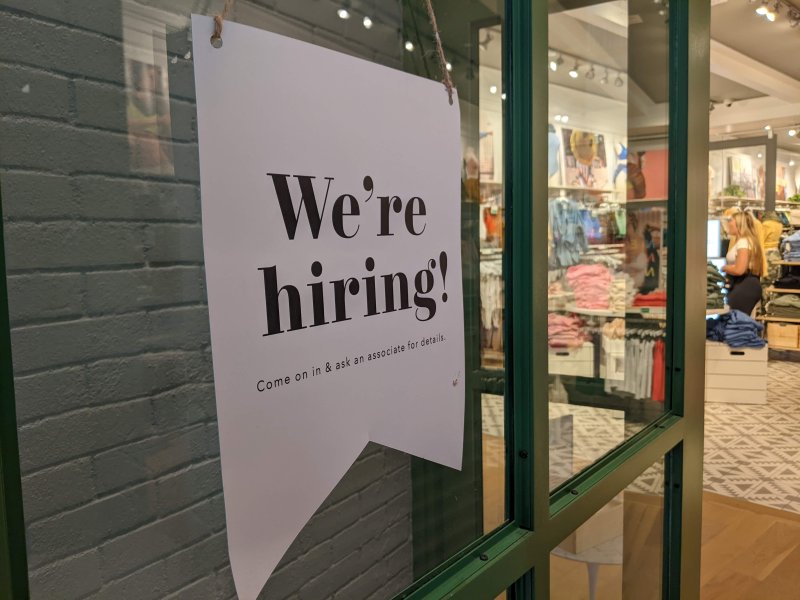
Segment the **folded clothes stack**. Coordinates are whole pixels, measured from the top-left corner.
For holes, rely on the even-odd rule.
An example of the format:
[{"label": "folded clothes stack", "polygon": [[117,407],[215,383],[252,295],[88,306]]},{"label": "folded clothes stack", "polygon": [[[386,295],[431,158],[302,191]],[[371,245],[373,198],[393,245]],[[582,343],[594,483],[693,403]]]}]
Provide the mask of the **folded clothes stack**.
[{"label": "folded clothes stack", "polygon": [[724,297],[722,293],[722,289],[725,284],[725,279],[715,265],[709,262],[707,266],[707,309],[720,309],[724,307]]},{"label": "folded clothes stack", "polygon": [[557,348],[569,348],[580,347],[587,341],[589,336],[584,330],[584,323],[582,319],[574,315],[563,315],[551,312],[548,316],[548,342],[550,347]]},{"label": "folded clothes stack", "polygon": [[800,289],[800,275],[794,274],[789,274],[776,280],[773,285],[777,288],[784,289]]},{"label": "folded clothes stack", "polygon": [[575,296],[575,305],[580,308],[595,309],[608,309],[610,290],[612,278],[611,272],[604,265],[595,264],[591,265],[580,265],[569,267],[566,274],[567,281]]},{"label": "folded clothes stack", "polygon": [[646,294],[637,294],[634,299],[633,304],[634,307],[666,307],[666,290],[655,290]]},{"label": "folded clothes stack", "polygon": [[574,294],[565,288],[560,279],[551,283],[548,288],[548,303],[551,310],[556,310],[565,308],[570,304],[574,303]]},{"label": "folded clothes stack", "polygon": [[624,312],[626,307],[632,305],[635,297],[635,284],[632,278],[626,273],[616,273],[613,278],[610,293],[610,308],[616,312]]},{"label": "folded clothes stack", "polygon": [[796,318],[800,319],[800,295],[794,294],[780,294],[768,303],[766,307],[766,313],[772,316],[787,318]]},{"label": "folded clothes stack", "polygon": [[761,336],[765,326],[739,310],[732,310],[731,312],[721,315],[717,318],[707,319],[706,324],[708,340],[724,342],[733,347],[747,347],[760,348],[766,345],[766,341]]},{"label": "folded clothes stack", "polygon": [[784,260],[793,262],[800,261],[800,231],[799,231],[787,237],[784,241],[782,246],[783,250],[783,256]]}]

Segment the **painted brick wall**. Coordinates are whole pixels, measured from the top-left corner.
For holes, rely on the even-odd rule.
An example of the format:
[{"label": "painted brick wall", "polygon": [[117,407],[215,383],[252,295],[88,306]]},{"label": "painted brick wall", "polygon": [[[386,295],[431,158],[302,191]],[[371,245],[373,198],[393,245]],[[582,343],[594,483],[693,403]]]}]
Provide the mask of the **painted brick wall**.
[{"label": "painted brick wall", "polygon": [[[127,133],[121,0],[7,0],[0,2],[0,184],[2,192],[29,567],[33,600],[108,599],[225,599],[235,597],[227,559],[202,254],[192,66],[182,55],[169,67],[175,176],[149,176],[131,171]],[[387,598],[411,582],[411,486],[409,460],[404,454],[370,445],[303,531],[266,587],[263,598]],[[312,2],[276,2],[269,16],[245,5],[242,13],[284,25],[289,32],[311,34],[301,25]],[[196,2],[141,2],[188,16]],[[374,58],[381,50],[364,48],[358,40],[343,40],[349,51]],[[318,26],[313,35],[335,36]]]}]

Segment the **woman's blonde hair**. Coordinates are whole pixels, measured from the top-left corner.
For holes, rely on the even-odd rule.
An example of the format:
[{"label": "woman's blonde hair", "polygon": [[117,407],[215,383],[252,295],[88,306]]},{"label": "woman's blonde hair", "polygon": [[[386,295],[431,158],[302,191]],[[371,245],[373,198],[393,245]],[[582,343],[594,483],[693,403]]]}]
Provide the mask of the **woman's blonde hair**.
[{"label": "woman's blonde hair", "polygon": [[730,215],[729,218],[736,222],[738,233],[735,239],[747,239],[749,250],[749,260],[748,271],[752,274],[761,277],[763,273],[764,256],[760,241],[753,222],[753,217],[749,212],[739,211]]}]

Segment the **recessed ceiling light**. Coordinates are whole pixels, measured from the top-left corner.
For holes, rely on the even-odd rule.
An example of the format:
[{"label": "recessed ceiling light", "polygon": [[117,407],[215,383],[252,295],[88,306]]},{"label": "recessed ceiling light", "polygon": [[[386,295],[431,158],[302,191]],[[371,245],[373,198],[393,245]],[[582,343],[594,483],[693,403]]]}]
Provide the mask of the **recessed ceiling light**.
[{"label": "recessed ceiling light", "polygon": [[409,40],[407,40],[404,46],[407,51],[411,52],[414,50],[414,46],[412,42]]},{"label": "recessed ceiling light", "polygon": [[492,84],[489,88],[489,92],[492,94],[496,94],[497,92],[497,86],[493,85]]},{"label": "recessed ceiling light", "polygon": [[501,98],[502,100],[506,100],[507,96],[505,92],[504,92],[502,93],[501,94]]},{"label": "recessed ceiling light", "polygon": [[771,126],[768,124],[764,126],[764,130],[766,131],[770,131],[771,130]]},{"label": "recessed ceiling light", "polygon": [[346,20],[350,18],[350,14],[348,10],[344,8],[341,8],[337,10],[337,14],[341,20]]},{"label": "recessed ceiling light", "polygon": [[787,132],[790,137],[795,137],[797,134],[798,133],[796,129],[792,128]]},{"label": "recessed ceiling light", "polygon": [[554,120],[557,122],[561,122],[562,118],[562,115],[558,114],[554,116]]},{"label": "recessed ceiling light", "polygon": [[790,165],[788,166],[795,166],[795,162],[794,160],[790,160],[788,164]]},{"label": "recessed ceiling light", "polygon": [[370,17],[365,15],[362,22],[365,29],[371,29],[373,25],[373,21]]}]

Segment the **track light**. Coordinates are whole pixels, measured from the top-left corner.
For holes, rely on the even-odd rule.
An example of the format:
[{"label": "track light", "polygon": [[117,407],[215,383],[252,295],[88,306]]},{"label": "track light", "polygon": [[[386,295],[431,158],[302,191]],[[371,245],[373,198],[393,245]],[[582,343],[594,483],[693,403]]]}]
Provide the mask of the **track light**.
[{"label": "track light", "polygon": [[790,137],[795,137],[797,134],[798,133],[796,129],[792,128],[793,129],[789,129],[788,132],[787,132]]},{"label": "track light", "polygon": [[586,79],[593,80],[595,77],[595,70],[593,65],[592,65],[585,75]]},{"label": "track light", "polygon": [[604,73],[604,74],[599,81],[601,84],[606,85],[608,82],[608,70],[606,69]]},{"label": "track light", "polygon": [[450,62],[446,62],[446,70],[449,72],[451,72],[453,68],[451,63]]},{"label": "track light", "polygon": [[794,160],[790,160],[789,163],[788,163],[790,167],[796,166],[794,165],[796,164]]},{"label": "track light", "polygon": [[573,67],[568,73],[570,77],[574,79],[578,77],[578,69],[579,65],[578,65],[577,61],[576,61]]},{"label": "track light", "polygon": [[340,19],[345,20],[349,19],[350,15],[349,11],[345,8],[341,8],[337,10],[337,15],[338,15]]},{"label": "track light", "polygon": [[495,94],[497,93],[497,86],[493,85],[492,84],[489,88],[489,92],[494,95]]},{"label": "track light", "polygon": [[559,55],[553,60],[551,60],[549,65],[551,70],[551,71],[555,72],[564,61],[563,56]]},{"label": "track light", "polygon": [[614,81],[614,85],[617,87],[621,87],[625,84],[620,74],[618,74]]},{"label": "track light", "polygon": [[771,131],[772,127],[768,124],[764,126],[764,130],[767,131]]},{"label": "track light", "polygon": [[414,50],[414,46],[412,42],[409,40],[407,40],[404,45],[404,46],[407,51],[411,52]]},{"label": "track light", "polygon": [[372,20],[369,16],[365,15],[362,22],[364,27],[364,28],[368,30],[372,28],[373,24]]}]

